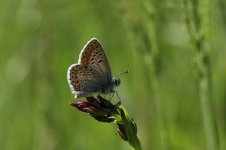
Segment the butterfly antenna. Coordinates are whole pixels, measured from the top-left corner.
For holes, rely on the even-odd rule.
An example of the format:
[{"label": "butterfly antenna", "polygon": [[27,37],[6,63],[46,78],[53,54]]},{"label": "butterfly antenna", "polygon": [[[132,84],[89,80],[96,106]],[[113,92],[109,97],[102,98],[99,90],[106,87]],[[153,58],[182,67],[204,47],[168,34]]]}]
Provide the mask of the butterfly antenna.
[{"label": "butterfly antenna", "polygon": [[126,74],[130,72],[128,69],[127,71],[126,71],[122,73],[115,77],[117,78],[122,75]]}]

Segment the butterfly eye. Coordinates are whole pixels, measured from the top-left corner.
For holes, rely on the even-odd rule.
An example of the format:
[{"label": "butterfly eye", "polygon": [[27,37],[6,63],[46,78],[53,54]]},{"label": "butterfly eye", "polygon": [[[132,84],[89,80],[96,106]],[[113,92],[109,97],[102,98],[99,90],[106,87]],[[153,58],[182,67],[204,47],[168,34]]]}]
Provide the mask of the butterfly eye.
[{"label": "butterfly eye", "polygon": [[119,84],[121,83],[120,79],[113,79],[113,82],[115,86],[121,85]]},{"label": "butterfly eye", "polygon": [[88,76],[88,79],[91,80],[92,78],[92,76]]}]

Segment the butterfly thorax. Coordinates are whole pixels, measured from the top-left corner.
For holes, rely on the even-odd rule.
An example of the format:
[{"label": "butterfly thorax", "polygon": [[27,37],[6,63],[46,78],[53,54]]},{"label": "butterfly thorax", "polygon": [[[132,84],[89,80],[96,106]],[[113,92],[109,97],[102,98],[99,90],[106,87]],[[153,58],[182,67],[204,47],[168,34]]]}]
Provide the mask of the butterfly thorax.
[{"label": "butterfly thorax", "polygon": [[116,78],[113,78],[110,84],[108,84],[100,90],[101,93],[105,93],[106,94],[112,92],[114,92],[114,88],[117,86],[119,86],[121,82],[120,79]]}]

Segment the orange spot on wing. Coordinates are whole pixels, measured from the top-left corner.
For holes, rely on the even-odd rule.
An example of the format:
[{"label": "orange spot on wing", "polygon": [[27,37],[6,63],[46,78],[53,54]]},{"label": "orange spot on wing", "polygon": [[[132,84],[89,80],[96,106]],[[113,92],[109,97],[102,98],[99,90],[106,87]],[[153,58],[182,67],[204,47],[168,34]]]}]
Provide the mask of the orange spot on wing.
[{"label": "orange spot on wing", "polygon": [[91,54],[94,49],[94,47],[90,47],[92,48],[88,51],[87,52],[84,56],[84,59],[82,61],[83,64],[87,64],[89,62]]},{"label": "orange spot on wing", "polygon": [[77,84],[78,82],[78,80],[74,80],[74,83]]},{"label": "orange spot on wing", "polygon": [[76,84],[76,90],[79,91],[80,91],[80,85],[78,84]]}]

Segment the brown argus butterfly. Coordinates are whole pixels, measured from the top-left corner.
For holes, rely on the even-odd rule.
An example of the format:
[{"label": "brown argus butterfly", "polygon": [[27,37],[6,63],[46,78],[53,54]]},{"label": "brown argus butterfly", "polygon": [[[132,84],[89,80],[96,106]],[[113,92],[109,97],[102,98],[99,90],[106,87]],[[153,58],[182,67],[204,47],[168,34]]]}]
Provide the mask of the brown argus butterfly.
[{"label": "brown argus butterfly", "polygon": [[75,98],[85,97],[90,96],[94,93],[103,94],[114,93],[114,87],[119,85],[121,81],[117,78],[112,77],[111,69],[104,51],[100,43],[94,38],[92,38],[83,48],[81,52],[80,51],[79,59],[77,64],[73,64],[68,68],[67,75],[67,80],[73,94],[75,94]]}]

